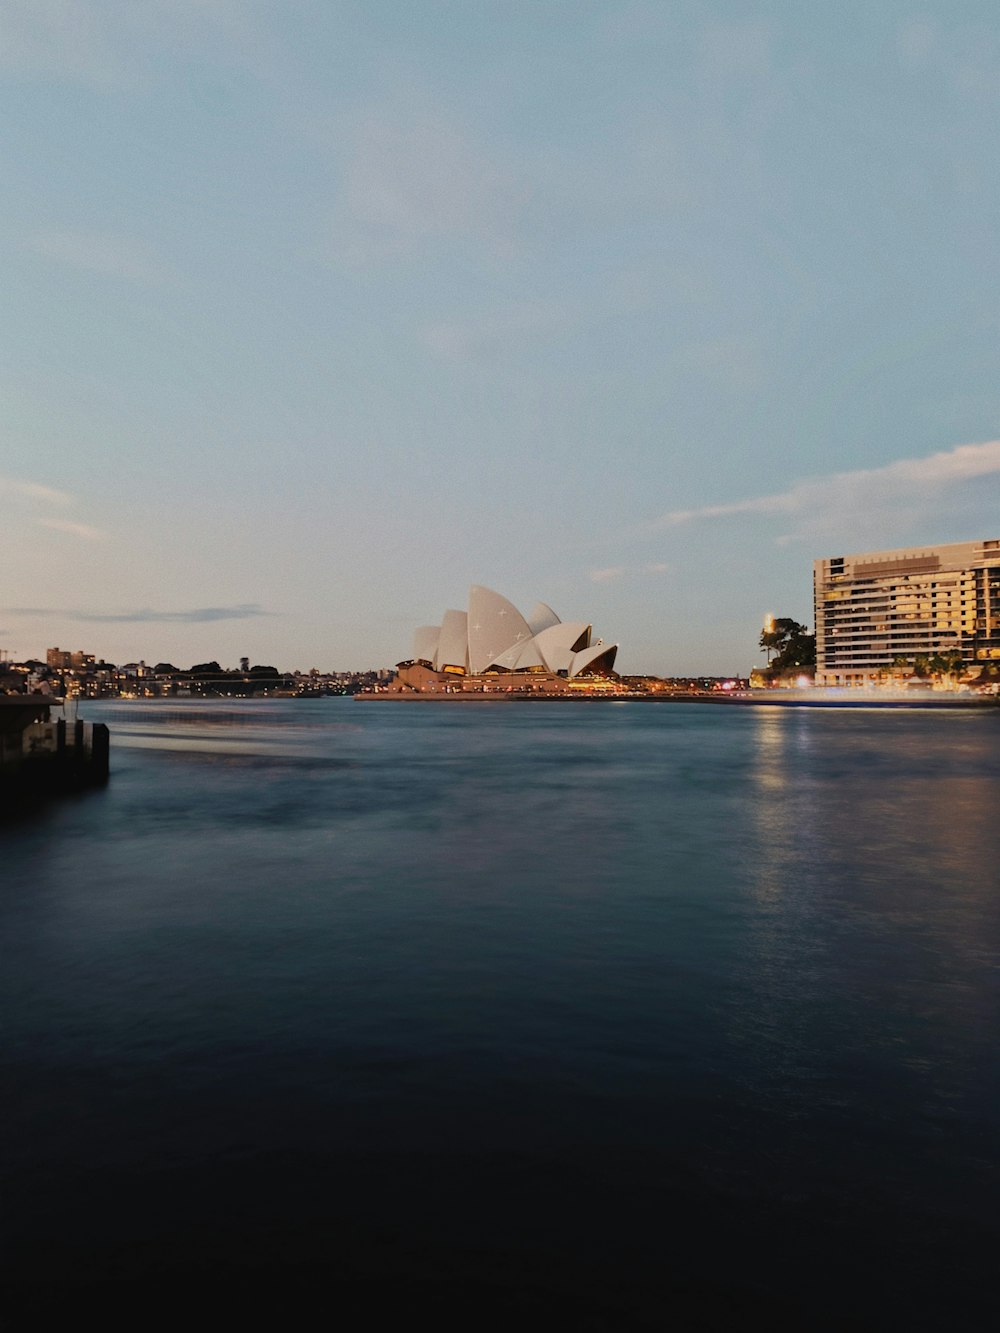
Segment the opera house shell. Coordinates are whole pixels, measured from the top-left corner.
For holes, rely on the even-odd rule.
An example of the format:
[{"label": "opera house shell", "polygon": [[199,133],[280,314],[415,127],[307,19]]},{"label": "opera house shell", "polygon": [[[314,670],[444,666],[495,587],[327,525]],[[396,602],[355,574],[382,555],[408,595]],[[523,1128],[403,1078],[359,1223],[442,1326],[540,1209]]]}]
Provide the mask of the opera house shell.
[{"label": "opera house shell", "polygon": [[486,587],[471,586],[467,611],[447,610],[439,626],[425,626],[415,630],[412,662],[398,664],[401,675],[409,668],[421,668],[440,677],[477,677],[492,674],[523,674],[546,673],[567,680],[611,675],[618,645],[592,639],[592,628],[587,622],[563,622],[545,603],[538,603],[525,618],[509,600]]}]

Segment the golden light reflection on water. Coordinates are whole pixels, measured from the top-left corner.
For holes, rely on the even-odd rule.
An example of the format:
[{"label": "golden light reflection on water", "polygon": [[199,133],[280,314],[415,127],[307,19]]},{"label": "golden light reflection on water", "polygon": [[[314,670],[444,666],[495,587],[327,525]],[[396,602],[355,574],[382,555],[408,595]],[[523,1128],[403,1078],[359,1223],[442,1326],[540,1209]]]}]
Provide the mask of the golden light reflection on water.
[{"label": "golden light reflection on water", "polygon": [[777,709],[757,709],[754,716],[755,728],[755,747],[752,774],[754,783],[765,792],[780,792],[786,786],[785,749],[786,732],[783,718],[777,715]]},{"label": "golden light reflection on water", "polygon": [[[985,717],[820,714],[768,708],[756,716],[754,754],[748,784],[750,828],[746,865],[749,900],[743,964],[756,999],[731,1015],[730,1035],[741,1047],[751,1043],[771,1055],[756,1069],[784,1110],[797,1115],[811,1092],[803,1080],[816,1063],[814,1026],[833,992],[839,997],[841,1028],[828,1034],[846,1059],[908,1069],[915,1080],[913,1092],[934,1115],[943,1114],[962,1071],[926,1054],[937,1033],[983,1022],[982,997],[1000,968],[1000,934],[995,900],[1000,879],[1000,773],[995,718]],[[874,1037],[874,1014],[895,1013],[895,1033]]]},{"label": "golden light reflection on water", "polygon": [[789,723],[795,721],[779,709],[755,709],[754,747],[750,773],[750,793],[751,817],[756,828],[756,847],[752,859],[753,879],[757,901],[767,904],[780,900],[787,877],[788,861],[795,842],[795,830],[791,825],[789,799],[791,782],[789,758]]}]

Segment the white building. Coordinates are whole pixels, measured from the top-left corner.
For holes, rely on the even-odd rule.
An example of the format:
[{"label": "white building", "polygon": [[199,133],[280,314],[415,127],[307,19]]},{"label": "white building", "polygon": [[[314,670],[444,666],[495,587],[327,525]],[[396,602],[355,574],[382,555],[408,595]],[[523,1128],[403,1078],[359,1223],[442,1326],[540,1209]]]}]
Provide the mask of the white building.
[{"label": "white building", "polygon": [[539,602],[525,618],[509,600],[487,588],[475,585],[470,588],[467,611],[447,610],[439,626],[424,626],[415,631],[412,663],[400,663],[400,668],[415,664],[445,677],[477,677],[489,674],[519,674],[546,673],[569,680],[582,676],[605,676],[612,671],[618,645],[592,639],[592,626],[586,622],[562,622],[551,608]]}]

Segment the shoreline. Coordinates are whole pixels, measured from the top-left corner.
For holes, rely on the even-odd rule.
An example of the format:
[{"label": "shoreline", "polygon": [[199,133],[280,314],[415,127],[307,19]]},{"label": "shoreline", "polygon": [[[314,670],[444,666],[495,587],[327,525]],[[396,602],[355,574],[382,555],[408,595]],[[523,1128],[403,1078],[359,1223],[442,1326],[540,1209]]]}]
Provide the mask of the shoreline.
[{"label": "shoreline", "polygon": [[701,704],[742,707],[853,709],[902,709],[980,711],[1000,708],[1000,698],[992,696],[899,697],[879,698],[857,691],[858,698],[844,695],[819,697],[819,691],[798,693],[793,697],[773,697],[780,692],[761,692],[767,697],[755,697],[745,694],[717,694],[591,695],[459,692],[452,694],[414,692],[410,693],[358,693],[353,696],[355,701],[453,703],[461,702],[496,703],[582,703]]}]

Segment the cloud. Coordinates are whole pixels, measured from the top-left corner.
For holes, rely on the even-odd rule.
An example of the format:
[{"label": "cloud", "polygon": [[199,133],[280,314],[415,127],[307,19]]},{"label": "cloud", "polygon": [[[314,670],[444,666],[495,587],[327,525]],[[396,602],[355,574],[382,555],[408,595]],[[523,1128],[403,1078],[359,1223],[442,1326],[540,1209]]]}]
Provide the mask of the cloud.
[{"label": "cloud", "polygon": [[91,541],[101,541],[106,539],[107,534],[102,530],[92,526],[67,520],[53,519],[37,519],[37,525]]},{"label": "cloud", "polygon": [[86,271],[143,282],[161,282],[167,275],[167,270],[148,245],[131,237],[110,233],[55,230],[38,233],[28,238],[25,245],[36,254],[64,265]]},{"label": "cloud", "polygon": [[[47,516],[53,507],[62,509],[75,505],[76,499],[72,495],[43,484],[0,476],[0,500],[12,501],[14,506],[27,511],[28,519],[36,525],[91,541],[105,540],[107,534],[96,527],[67,519]],[[40,506],[43,511],[41,517],[37,512]]]},{"label": "cloud", "polygon": [[18,480],[0,475],[0,498],[10,497],[16,499],[35,501],[58,506],[67,506],[73,503],[73,497],[64,492],[39,483]]},{"label": "cloud", "polygon": [[[797,486],[793,491],[728,503],[701,507],[696,509],[670,511],[656,522],[656,526],[672,526],[698,520],[709,519],[747,513],[778,513],[794,511],[798,506]],[[810,483],[802,483],[803,488]]]},{"label": "cloud", "polygon": [[417,334],[423,345],[435,356],[445,360],[464,361],[481,361],[493,359],[509,346],[524,347],[526,339],[534,336],[552,334],[570,326],[568,311],[553,303],[536,301],[517,304],[478,318],[439,321],[423,326]]},{"label": "cloud", "polygon": [[637,574],[660,574],[668,571],[669,567],[665,562],[655,562],[636,567],[617,566],[589,571],[589,577],[592,582],[602,584],[615,582],[623,578]]},{"label": "cloud", "polygon": [[88,623],[177,623],[184,624],[207,623],[229,620],[239,620],[276,615],[253,603],[245,603],[227,607],[209,607],[175,611],[162,611],[147,609],[118,613],[94,613],[69,610],[38,608],[10,608],[3,614],[26,617],[48,617]]},{"label": "cloud", "polygon": [[786,491],[693,509],[669,511],[647,527],[647,533],[700,521],[747,515],[788,515],[795,520],[792,537],[849,523],[853,526],[865,518],[899,511],[916,512],[932,505],[940,509],[943,492],[974,479],[1000,474],[1000,440],[959,446],[921,458],[906,458],[877,468],[857,470],[797,481]]}]

